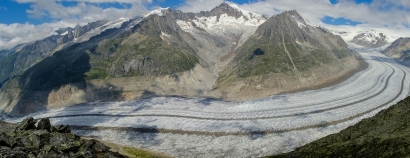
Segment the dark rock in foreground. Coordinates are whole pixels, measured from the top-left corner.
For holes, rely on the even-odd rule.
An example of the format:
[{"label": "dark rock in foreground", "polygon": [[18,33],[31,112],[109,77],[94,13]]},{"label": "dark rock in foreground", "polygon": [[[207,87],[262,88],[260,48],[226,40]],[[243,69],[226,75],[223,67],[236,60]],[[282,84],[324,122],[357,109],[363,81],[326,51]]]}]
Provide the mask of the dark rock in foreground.
[{"label": "dark rock in foreground", "polygon": [[[63,125],[55,126],[51,126],[49,119],[41,119],[36,127],[37,120],[36,120],[31,117],[24,119],[18,126],[1,122],[2,128],[0,135],[0,158],[23,158],[46,157],[52,157],[67,158],[71,157],[80,158],[104,158],[108,157],[113,158],[121,158],[125,156],[109,151],[110,148],[98,141],[94,140],[85,140],[76,135],[71,133],[69,127]],[[13,131],[10,127],[15,127]],[[10,129],[3,129],[8,128]]]},{"label": "dark rock in foreground", "polygon": [[380,112],[375,116],[361,121],[353,126],[347,128],[338,133],[330,135],[301,147],[292,152],[270,157],[298,157],[296,158],[305,157],[342,157],[346,158],[351,157],[358,157],[363,158],[367,157],[371,158],[376,157],[392,157],[396,158],[401,157],[410,157],[410,96],[395,105],[387,109]]}]

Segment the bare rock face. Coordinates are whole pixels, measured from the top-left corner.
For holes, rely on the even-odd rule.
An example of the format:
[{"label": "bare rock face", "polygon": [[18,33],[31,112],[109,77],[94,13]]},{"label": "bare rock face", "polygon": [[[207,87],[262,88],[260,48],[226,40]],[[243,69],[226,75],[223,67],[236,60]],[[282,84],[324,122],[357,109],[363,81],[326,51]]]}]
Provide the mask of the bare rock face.
[{"label": "bare rock face", "polygon": [[355,36],[351,41],[353,43],[363,46],[374,48],[381,47],[387,44],[389,38],[385,35],[382,33],[377,32],[373,30],[363,33],[361,33]]},{"label": "bare rock face", "polygon": [[[13,132],[6,133],[4,132],[0,133],[0,157],[16,157],[20,158],[37,157],[93,157],[102,158],[104,157],[121,158],[125,156],[110,151],[110,148],[95,140],[85,140],[76,135],[71,133],[69,127],[63,125],[55,126],[51,126],[49,119],[41,119],[37,127],[35,125],[38,121],[30,117],[25,119],[15,128]],[[2,131],[12,131],[12,129],[2,129]],[[3,126],[0,128],[6,128],[10,126]]]},{"label": "bare rock face", "polygon": [[387,56],[391,57],[408,66],[410,66],[410,38],[400,38],[396,40],[395,40],[391,45],[384,50],[383,51]]}]

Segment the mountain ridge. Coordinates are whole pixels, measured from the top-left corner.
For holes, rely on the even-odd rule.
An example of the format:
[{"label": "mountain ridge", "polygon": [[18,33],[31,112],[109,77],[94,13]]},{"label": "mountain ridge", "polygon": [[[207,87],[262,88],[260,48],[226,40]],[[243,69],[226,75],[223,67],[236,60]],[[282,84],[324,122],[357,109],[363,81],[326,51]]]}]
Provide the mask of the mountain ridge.
[{"label": "mountain ridge", "polygon": [[[20,115],[46,108],[59,107],[94,101],[113,101],[135,99],[142,97],[172,95],[194,97],[207,97],[231,100],[246,100],[319,85],[349,74],[353,71],[357,71],[359,64],[354,55],[339,36],[334,35],[325,29],[307,24],[297,11],[289,11],[272,17],[268,19],[261,15],[248,12],[237,8],[226,3],[223,3],[210,11],[195,13],[184,13],[178,10],[166,9],[161,8],[148,14],[145,18],[135,18],[128,21],[118,22],[108,22],[101,25],[106,28],[106,24],[118,26],[106,29],[99,34],[91,37],[84,36],[86,40],[62,48],[46,57],[26,70],[10,78],[4,85],[0,92],[0,108],[6,113],[14,115]],[[69,33],[70,29],[58,31],[61,36],[75,36]],[[268,79],[249,83],[259,77]],[[249,93],[249,91],[261,91],[261,93]],[[266,85],[267,80],[275,84]]]}]

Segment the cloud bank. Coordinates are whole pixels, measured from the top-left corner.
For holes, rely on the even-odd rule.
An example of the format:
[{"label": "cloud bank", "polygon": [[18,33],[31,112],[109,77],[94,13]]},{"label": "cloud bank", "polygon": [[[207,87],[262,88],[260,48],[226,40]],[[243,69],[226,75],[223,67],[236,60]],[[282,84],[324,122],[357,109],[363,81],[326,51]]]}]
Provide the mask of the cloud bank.
[{"label": "cloud bank", "polygon": [[[71,27],[75,27],[77,24],[82,25],[95,21],[104,19],[111,20],[121,18],[132,18],[136,16],[141,15],[147,12],[145,5],[153,2],[150,0],[56,0],[14,0],[17,2],[30,4],[30,9],[26,10],[26,13],[32,18],[50,18],[54,20],[53,22],[40,24],[41,25],[34,25],[29,23],[21,24],[16,23],[7,25],[0,23],[0,50],[13,48],[15,46],[22,43],[33,42],[33,41],[43,39],[56,33],[54,31],[60,28]],[[122,9],[112,7],[108,8],[103,8],[99,6],[99,4],[114,3],[127,4],[131,7],[122,8]],[[63,2],[77,2],[72,6],[65,6],[60,3]]]}]

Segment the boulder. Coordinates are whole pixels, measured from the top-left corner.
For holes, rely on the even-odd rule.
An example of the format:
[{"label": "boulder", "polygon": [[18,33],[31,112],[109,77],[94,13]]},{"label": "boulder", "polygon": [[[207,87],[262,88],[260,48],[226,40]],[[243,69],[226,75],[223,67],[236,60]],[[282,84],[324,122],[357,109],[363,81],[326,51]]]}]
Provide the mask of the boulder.
[{"label": "boulder", "polygon": [[49,119],[47,118],[43,118],[45,119],[41,119],[38,123],[37,128],[39,130],[44,129],[50,132],[51,128],[52,127]]},{"label": "boulder", "polygon": [[[107,157],[114,158],[119,157],[121,158],[125,156],[109,151],[110,148],[98,141],[94,140],[85,140],[72,133],[69,127],[65,125],[51,126],[49,119],[41,119],[36,128],[37,119],[30,117],[23,120],[20,125],[16,126],[14,131],[9,133],[0,132],[0,158],[47,158],[51,157],[66,158],[103,158]],[[7,128],[6,126],[1,128]]]},{"label": "boulder", "polygon": [[33,117],[29,117],[29,118],[24,119],[20,124],[18,127],[19,130],[27,130],[36,129],[35,123],[36,125],[37,121],[37,119],[36,121]]}]

